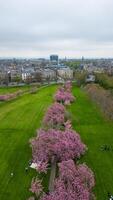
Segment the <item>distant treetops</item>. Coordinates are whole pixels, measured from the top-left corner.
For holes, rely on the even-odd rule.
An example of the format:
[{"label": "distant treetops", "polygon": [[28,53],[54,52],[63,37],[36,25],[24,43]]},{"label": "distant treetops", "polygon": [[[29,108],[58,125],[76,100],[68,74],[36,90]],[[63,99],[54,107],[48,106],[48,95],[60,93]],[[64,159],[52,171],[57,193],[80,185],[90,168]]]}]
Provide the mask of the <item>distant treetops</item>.
[{"label": "distant treetops", "polygon": [[48,191],[43,187],[42,180],[39,179],[38,176],[32,179],[31,187],[30,190],[34,195],[28,199],[31,200],[89,200],[94,200],[95,198],[94,193],[93,195],[92,190],[95,184],[94,175],[92,171],[88,167],[86,164],[77,164],[81,156],[84,155],[87,149],[86,145],[82,143],[81,139],[79,134],[75,132],[72,128],[71,122],[66,113],[65,105],[70,105],[75,99],[71,92],[71,82],[67,81],[63,87],[59,88],[54,97],[55,101],[52,106],[50,106],[45,115],[43,122],[43,127],[37,131],[37,136],[29,141],[32,147],[32,151],[33,163],[35,163],[38,174],[41,173],[48,173],[48,170],[50,170],[50,176],[48,186]]}]

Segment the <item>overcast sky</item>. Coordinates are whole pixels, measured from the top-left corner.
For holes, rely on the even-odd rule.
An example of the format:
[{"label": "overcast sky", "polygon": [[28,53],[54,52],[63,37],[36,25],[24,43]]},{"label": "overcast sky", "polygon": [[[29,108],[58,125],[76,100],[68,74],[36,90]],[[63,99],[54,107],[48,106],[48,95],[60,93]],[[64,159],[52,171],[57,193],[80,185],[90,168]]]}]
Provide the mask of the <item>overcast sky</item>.
[{"label": "overcast sky", "polygon": [[47,57],[51,54],[59,54],[60,57],[72,57],[76,58],[84,56],[85,57],[113,57],[113,0],[0,0],[0,57]]}]

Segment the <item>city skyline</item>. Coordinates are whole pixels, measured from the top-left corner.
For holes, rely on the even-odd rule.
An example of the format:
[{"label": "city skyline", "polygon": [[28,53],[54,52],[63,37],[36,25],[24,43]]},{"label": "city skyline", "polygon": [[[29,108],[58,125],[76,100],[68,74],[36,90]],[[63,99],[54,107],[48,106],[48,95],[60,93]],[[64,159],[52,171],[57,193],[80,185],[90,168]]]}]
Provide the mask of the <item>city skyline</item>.
[{"label": "city skyline", "polygon": [[87,58],[99,58],[104,57],[108,58],[113,57],[113,28],[112,24],[113,14],[113,0],[85,0],[87,1],[80,0],[79,2],[75,0],[66,1],[62,0],[54,0],[56,1],[48,0],[44,1],[34,0],[22,0],[18,1],[10,0],[5,1],[1,0],[0,3],[0,44],[0,57],[10,57],[37,58],[43,57],[48,58],[50,54],[58,54],[61,58],[65,57],[72,58],[80,58],[83,56]]}]

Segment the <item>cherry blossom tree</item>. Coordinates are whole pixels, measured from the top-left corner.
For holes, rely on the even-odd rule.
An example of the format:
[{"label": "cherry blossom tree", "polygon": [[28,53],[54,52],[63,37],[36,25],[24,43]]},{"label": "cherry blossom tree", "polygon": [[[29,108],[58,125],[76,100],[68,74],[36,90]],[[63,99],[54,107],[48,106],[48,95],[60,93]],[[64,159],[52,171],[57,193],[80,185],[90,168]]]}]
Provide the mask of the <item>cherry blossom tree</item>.
[{"label": "cherry blossom tree", "polygon": [[86,147],[81,141],[79,134],[74,131],[70,129],[71,130],[60,131],[62,130],[59,130],[51,129],[47,131],[43,130],[38,131],[37,137],[31,140],[32,151],[33,157],[33,162],[37,164],[37,170],[41,172],[46,172],[49,165],[51,166],[51,170],[50,185],[49,189],[52,190],[53,190],[53,184],[56,172],[56,164],[59,162],[71,159],[75,159],[80,158],[80,156],[84,154],[87,148]]},{"label": "cherry blossom tree", "polygon": [[69,161],[64,161],[60,163],[59,164],[59,175],[57,179],[56,177],[55,183],[54,190],[53,192],[43,196],[42,198],[41,196],[41,200],[94,200],[95,198],[92,192],[92,188],[94,187],[95,183],[94,179],[94,175],[93,173],[85,164],[76,166],[73,160],[67,160]]},{"label": "cherry blossom tree", "polygon": [[64,85],[65,90],[66,90],[70,92],[71,92],[72,86],[72,85],[71,81],[67,81]]},{"label": "cherry blossom tree", "polygon": [[65,108],[62,104],[58,103],[55,102],[52,106],[48,107],[50,108],[48,109],[46,114],[44,118],[44,125],[48,126],[46,127],[59,128],[63,125],[64,125],[65,120],[66,122],[65,109]]},{"label": "cherry blossom tree", "polygon": [[[67,161],[62,161],[62,162],[58,164],[59,170],[59,172],[57,178],[55,179],[54,186],[54,190],[51,192],[47,194],[42,194],[40,198],[40,200],[94,200],[95,198],[95,197],[92,192],[92,190],[95,184],[94,175],[92,171],[85,164],[75,165],[74,161],[73,160],[69,160]],[[40,191],[40,186],[39,188],[39,193]]]},{"label": "cherry blossom tree", "polygon": [[58,102],[65,104],[69,104],[73,102],[75,98],[74,97],[71,93],[72,92],[67,91],[66,92],[64,88],[60,88],[55,95],[55,100]]},{"label": "cherry blossom tree", "polygon": [[[73,130],[72,129],[71,121],[70,121],[68,116],[67,118],[66,111],[64,105],[69,105],[75,99],[71,93],[71,82],[66,82],[63,87],[58,90],[55,97],[56,102],[51,106],[49,108],[44,118],[44,125],[46,125],[47,129],[41,129],[37,132],[37,136],[30,141],[32,149],[33,161],[36,166],[36,170],[40,173],[42,172],[47,173],[48,169],[50,169],[50,176],[48,189],[49,193],[44,193],[42,183],[42,181],[35,177],[32,181],[30,191],[35,195],[29,198],[29,200],[37,200],[35,199],[42,200],[94,200],[95,196],[93,195],[92,190],[95,184],[93,172],[89,169],[87,165],[83,164],[77,165],[77,160],[84,154],[87,149],[86,145],[81,142],[80,135]],[[56,166],[57,168],[57,174],[56,171]]]},{"label": "cherry blossom tree", "polygon": [[[61,131],[61,130],[50,129],[46,131],[42,129],[41,128],[38,132],[37,137],[31,140],[31,144],[33,156],[33,160],[35,164],[36,162],[38,167],[42,163],[46,164],[42,166],[44,166],[44,170],[46,171],[46,168],[47,164],[48,164],[55,159],[58,162],[64,161],[66,160],[80,158],[80,156],[84,154],[87,148],[86,147],[81,141],[79,134],[74,131],[70,129],[70,130]],[[38,170],[43,171],[43,170],[39,168]]]}]

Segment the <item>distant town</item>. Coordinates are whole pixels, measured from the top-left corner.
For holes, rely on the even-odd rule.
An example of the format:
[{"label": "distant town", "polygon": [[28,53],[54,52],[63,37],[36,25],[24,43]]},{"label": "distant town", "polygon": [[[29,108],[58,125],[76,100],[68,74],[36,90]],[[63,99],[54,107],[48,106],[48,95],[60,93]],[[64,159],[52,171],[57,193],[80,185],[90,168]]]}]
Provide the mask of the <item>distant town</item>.
[{"label": "distant town", "polygon": [[83,57],[80,59],[70,59],[64,58],[66,59],[60,59],[58,55],[50,55],[49,59],[42,58],[36,59],[15,59],[17,58],[9,59],[0,59],[0,85],[3,86],[7,85],[8,86],[15,85],[19,85],[30,84],[40,82],[38,83],[57,81],[61,82],[65,80],[65,79],[72,80],[74,77],[74,73],[78,72],[82,73],[83,71],[87,72],[90,76],[91,79],[94,80],[94,73],[105,73],[111,75],[113,75],[113,59],[86,59]]}]

